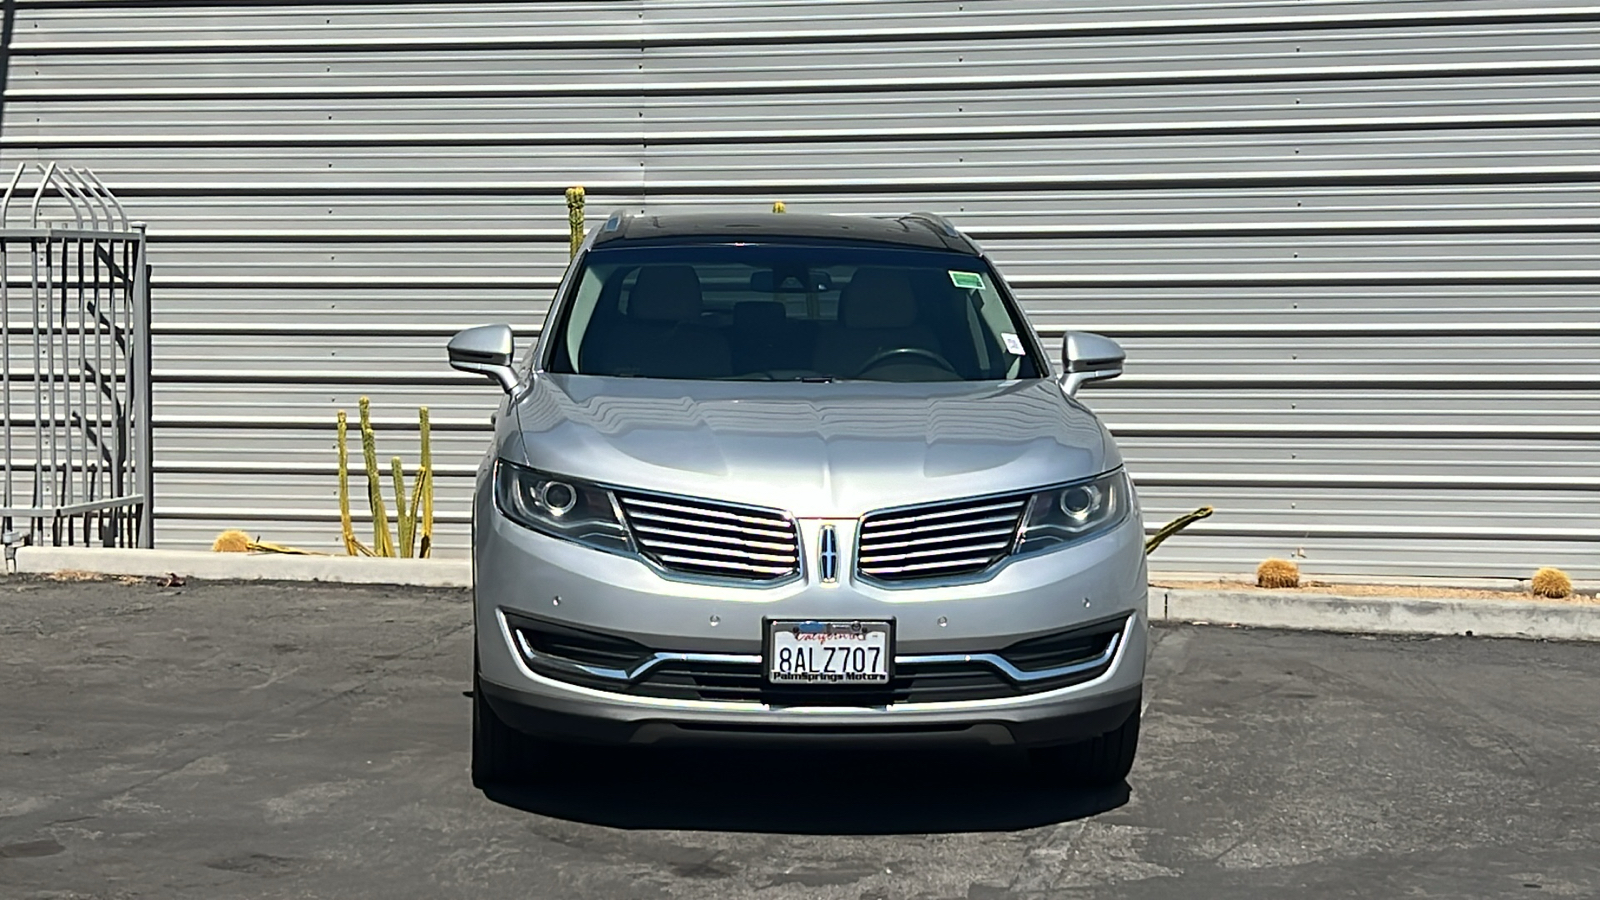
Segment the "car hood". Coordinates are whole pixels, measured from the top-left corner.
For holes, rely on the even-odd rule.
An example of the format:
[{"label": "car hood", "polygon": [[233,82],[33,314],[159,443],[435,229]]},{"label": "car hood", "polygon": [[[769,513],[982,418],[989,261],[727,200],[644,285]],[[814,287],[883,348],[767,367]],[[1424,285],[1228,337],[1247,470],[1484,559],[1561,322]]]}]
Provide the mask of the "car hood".
[{"label": "car hood", "polygon": [[1116,448],[1096,418],[1049,381],[997,383],[797,383],[693,381],[540,374],[515,402],[515,433],[505,434],[501,453],[542,470],[618,486],[729,501],[784,510],[798,517],[856,517],[873,509],[1030,488],[1097,474],[1121,464]]}]

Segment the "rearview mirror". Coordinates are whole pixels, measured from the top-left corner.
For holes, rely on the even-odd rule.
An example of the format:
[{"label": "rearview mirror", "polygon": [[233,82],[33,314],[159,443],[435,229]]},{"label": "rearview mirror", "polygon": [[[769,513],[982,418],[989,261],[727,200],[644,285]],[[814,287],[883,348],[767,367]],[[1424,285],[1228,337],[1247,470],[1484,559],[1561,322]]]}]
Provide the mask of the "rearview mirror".
[{"label": "rearview mirror", "polygon": [[810,270],[804,273],[796,272],[784,272],[781,276],[772,270],[757,270],[750,276],[750,287],[753,292],[762,293],[814,293],[827,292],[833,290],[833,282],[830,274],[822,270]]},{"label": "rearview mirror", "polygon": [[448,344],[448,354],[450,365],[457,370],[485,375],[498,383],[508,394],[516,387],[517,379],[512,363],[514,351],[514,337],[510,326],[501,324],[475,327],[464,330],[455,335]]},{"label": "rearview mirror", "polygon": [[1064,338],[1062,354],[1064,373],[1061,380],[1062,388],[1068,396],[1074,396],[1082,385],[1089,382],[1116,378],[1122,374],[1126,354],[1115,341],[1100,335],[1086,332],[1067,332]]}]

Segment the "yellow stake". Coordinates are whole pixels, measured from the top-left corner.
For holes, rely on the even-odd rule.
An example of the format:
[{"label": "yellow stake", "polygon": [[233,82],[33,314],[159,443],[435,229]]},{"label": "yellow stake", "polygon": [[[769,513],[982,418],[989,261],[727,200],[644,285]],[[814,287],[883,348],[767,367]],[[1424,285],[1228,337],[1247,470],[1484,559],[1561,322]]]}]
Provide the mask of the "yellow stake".
[{"label": "yellow stake", "polygon": [[582,186],[574,186],[567,189],[565,194],[569,215],[570,244],[569,257],[575,257],[581,246],[584,238],[584,217],[585,191]]}]

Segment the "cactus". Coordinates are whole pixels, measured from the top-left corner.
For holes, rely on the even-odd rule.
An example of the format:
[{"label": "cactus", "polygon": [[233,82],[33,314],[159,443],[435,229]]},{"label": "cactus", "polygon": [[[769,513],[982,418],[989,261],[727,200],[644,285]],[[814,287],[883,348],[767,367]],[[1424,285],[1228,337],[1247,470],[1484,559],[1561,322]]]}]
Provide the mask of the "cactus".
[{"label": "cactus", "polygon": [[1209,506],[1203,506],[1163,526],[1145,542],[1144,550],[1146,555],[1150,554],[1163,542],[1174,534],[1196,521],[1211,516],[1215,510]]},{"label": "cactus", "polygon": [[338,447],[338,473],[339,481],[338,492],[340,507],[342,540],[347,555],[351,556],[364,555],[369,556],[373,553],[358,541],[354,532],[350,505],[347,437],[348,425],[346,412],[341,409],[338,413],[337,437]]},{"label": "cactus", "polygon": [[381,484],[375,445],[375,434],[371,426],[369,398],[364,396],[359,399],[359,415],[365,466],[368,482],[368,497],[373,519],[375,555],[390,557],[395,556],[395,548],[388,524],[387,514],[381,494]]},{"label": "cactus", "polygon": [[1257,585],[1262,588],[1273,589],[1298,587],[1300,583],[1300,572],[1298,566],[1290,561],[1270,557],[1259,565],[1257,571]]},{"label": "cactus", "polygon": [[[338,411],[339,490],[341,522],[344,545],[348,555],[413,558],[428,558],[431,554],[434,509],[430,419],[427,407],[419,407],[421,461],[410,493],[406,491],[403,462],[400,456],[391,457],[390,466],[396,510],[396,535],[390,532],[377,460],[375,434],[372,426],[369,399],[363,396],[360,400],[360,423],[363,453],[368,485],[368,498],[373,517],[374,545],[370,550],[355,538],[349,505],[347,431],[348,423],[345,411]],[[306,552],[253,541],[248,548],[281,552]]]},{"label": "cactus", "polygon": [[569,257],[576,257],[584,238],[584,217],[585,191],[582,186],[574,186],[567,189],[565,194],[569,215],[568,219],[570,236]]},{"label": "cactus", "polygon": [[1570,577],[1560,569],[1549,567],[1544,567],[1537,570],[1531,580],[1530,587],[1532,593],[1537,596],[1552,599],[1565,599],[1571,596],[1573,587]]},{"label": "cactus", "polygon": [[433,512],[433,474],[431,460],[431,438],[429,412],[427,406],[419,407],[420,463],[412,500],[413,504],[411,516],[419,543],[418,558],[429,558],[432,544]]},{"label": "cactus", "polygon": [[394,485],[398,539],[398,556],[405,558],[411,558],[413,554],[413,519],[407,501],[402,459],[397,455],[391,458],[391,471]]}]

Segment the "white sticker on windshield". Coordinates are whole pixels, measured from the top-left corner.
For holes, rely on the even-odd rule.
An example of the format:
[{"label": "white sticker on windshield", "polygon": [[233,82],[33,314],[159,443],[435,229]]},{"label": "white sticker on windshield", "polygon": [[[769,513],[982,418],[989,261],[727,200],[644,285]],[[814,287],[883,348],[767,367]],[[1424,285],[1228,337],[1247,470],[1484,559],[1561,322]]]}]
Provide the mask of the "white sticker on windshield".
[{"label": "white sticker on windshield", "polygon": [[1021,356],[1026,354],[1024,346],[1018,335],[1013,333],[1002,333],[1002,340],[1007,350],[1012,354]]},{"label": "white sticker on windshield", "polygon": [[984,290],[984,283],[980,274],[976,273],[950,270],[948,273],[953,285],[958,288],[976,290]]}]

